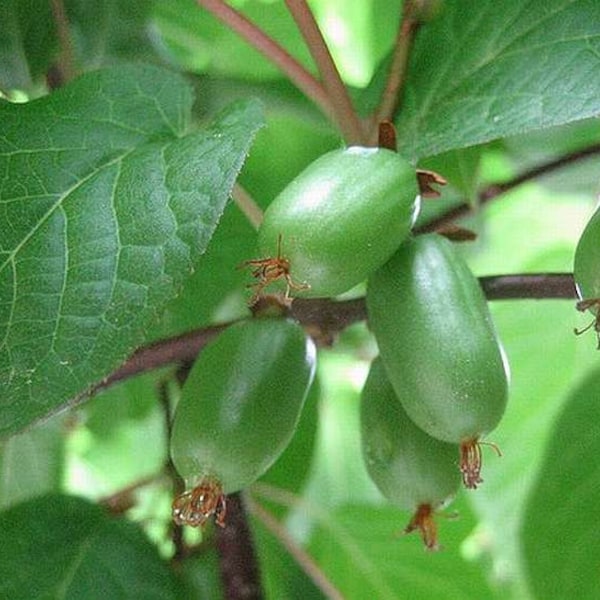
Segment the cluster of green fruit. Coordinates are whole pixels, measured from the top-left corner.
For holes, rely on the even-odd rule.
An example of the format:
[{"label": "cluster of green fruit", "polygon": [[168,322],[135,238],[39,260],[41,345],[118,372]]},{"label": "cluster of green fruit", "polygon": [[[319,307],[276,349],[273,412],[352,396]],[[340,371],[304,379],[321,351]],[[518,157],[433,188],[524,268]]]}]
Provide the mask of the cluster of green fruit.
[{"label": "cluster of green fruit", "polygon": [[[415,512],[407,530],[419,529],[429,549],[437,546],[433,513],[457,491],[461,477],[466,487],[476,487],[481,481],[480,438],[496,426],[504,412],[507,396],[507,367],[479,284],[448,240],[438,235],[410,236],[421,203],[414,168],[392,150],[354,147],[325,154],[306,169],[269,206],[259,232],[259,246],[268,258],[247,261],[255,278],[253,304],[271,282],[285,286],[285,300],[291,294],[307,297],[326,297],[339,294],[368,279],[368,318],[380,350],[363,389],[361,411],[362,442],[367,471],[387,499]],[[172,503],[175,522],[197,526],[214,514],[218,523],[224,525],[225,495],[244,488],[261,476],[282,452],[291,439],[313,376],[317,351],[298,323],[282,317],[260,317],[231,326],[204,350],[189,375],[176,411],[171,448],[173,462],[187,483],[187,491]],[[282,239],[287,252],[282,256]]]}]

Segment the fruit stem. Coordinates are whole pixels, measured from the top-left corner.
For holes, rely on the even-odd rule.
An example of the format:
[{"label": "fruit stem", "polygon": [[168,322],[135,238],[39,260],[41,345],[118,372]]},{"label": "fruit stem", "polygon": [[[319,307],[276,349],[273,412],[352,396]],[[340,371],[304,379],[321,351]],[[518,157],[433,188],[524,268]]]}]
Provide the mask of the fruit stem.
[{"label": "fruit stem", "polygon": [[418,507],[411,520],[403,531],[404,534],[408,534],[414,531],[419,530],[426,549],[432,551],[438,551],[440,548],[437,537],[437,526],[434,517],[434,510],[430,504],[421,504]]},{"label": "fruit stem", "polygon": [[305,0],[285,0],[286,5],[304,38],[321,76],[322,81],[332,105],[336,122],[347,144],[367,144],[367,138],[357,113],[352,104],[350,97],[312,12]]},{"label": "fruit stem", "polygon": [[376,128],[381,121],[392,120],[398,109],[406,74],[410,52],[415,35],[420,25],[420,21],[416,17],[415,4],[414,0],[406,0],[403,5],[397,36],[389,68],[387,82],[381,97],[380,103],[371,120]]},{"label": "fruit stem", "polygon": [[239,183],[235,183],[231,195],[233,200],[237,207],[242,213],[255,230],[258,230],[263,220],[263,212],[261,208],[247,191]]},{"label": "fruit stem", "polygon": [[228,27],[239,35],[286,74],[288,78],[332,120],[335,112],[327,92],[323,85],[281,46],[256,25],[250,21],[246,17],[222,0],[196,0],[197,4],[204,8]]},{"label": "fruit stem", "polygon": [[[69,22],[65,6],[64,0],[51,0],[51,7],[60,49],[60,53],[58,59],[59,84],[63,85],[69,82],[76,75],[75,66],[75,57],[74,46],[70,30]],[[51,89],[55,89],[58,85],[53,85]]]}]

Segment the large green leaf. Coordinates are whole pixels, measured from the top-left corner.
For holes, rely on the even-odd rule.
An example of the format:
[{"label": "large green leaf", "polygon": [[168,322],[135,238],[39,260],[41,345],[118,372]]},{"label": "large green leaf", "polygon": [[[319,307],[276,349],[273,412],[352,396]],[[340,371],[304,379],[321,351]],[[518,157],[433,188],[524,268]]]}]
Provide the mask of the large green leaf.
[{"label": "large green leaf", "polygon": [[151,10],[156,3],[155,0],[99,0],[95,2],[84,0],[65,0],[67,15],[71,28],[71,33],[76,43],[78,63],[82,69],[88,69],[94,66],[106,65],[117,60],[141,58],[149,61],[153,59],[152,38],[150,24]]},{"label": "large green leaf", "polygon": [[392,600],[408,598],[412,600],[449,600],[462,599],[484,600],[495,597],[487,583],[479,565],[463,558],[460,545],[473,527],[473,521],[464,503],[460,509],[460,519],[445,523],[443,517],[439,518],[440,536],[444,549],[437,553],[426,552],[418,535],[398,536],[409,519],[409,515],[389,506],[360,505],[343,507],[330,512],[311,537],[310,550],[321,567],[338,587],[347,600],[370,598],[381,600]]},{"label": "large green leaf", "polygon": [[323,600],[323,595],[308,577],[301,567],[282,545],[280,541],[267,530],[261,521],[253,519],[253,537],[256,545],[258,558],[261,568],[261,576],[266,600]]},{"label": "large green leaf", "polygon": [[108,598],[167,599],[176,597],[176,583],[166,564],[161,561],[156,550],[137,527],[129,522],[112,518],[99,507],[74,497],[52,495],[41,497],[15,506],[0,515],[0,597],[13,600],[53,599],[57,598],[103,600]]},{"label": "large green leaf", "polygon": [[215,229],[255,132],[263,122],[260,108],[254,101],[234,104],[205,130],[190,131],[189,122],[192,94],[182,77],[151,66],[125,66],[90,73],[49,97],[23,105],[1,104],[0,113],[3,129],[0,138],[0,171],[3,177],[0,192],[0,344],[0,435],[14,432],[73,397],[110,372],[145,339],[145,333],[196,266]]},{"label": "large green leaf", "polygon": [[59,490],[64,476],[64,441],[65,419],[60,415],[31,429],[0,442],[0,508],[4,509],[11,505],[37,495]]},{"label": "large green leaf", "polygon": [[600,113],[600,70],[598,64],[600,53],[600,4],[595,0],[506,0],[500,5],[494,0],[467,2],[461,0],[445,0],[438,17],[421,29],[414,46],[401,111],[396,121],[401,142],[407,154],[417,157],[424,157],[510,135],[594,116]]},{"label": "large green leaf", "polygon": [[[82,70],[106,64],[116,60],[139,58],[151,59],[153,54],[148,26],[150,10],[154,0],[100,0],[92,3],[85,0],[64,0],[64,7],[72,44],[73,69]],[[59,43],[51,3],[46,0],[3,0],[0,4],[0,89],[5,91],[17,88],[36,94],[45,84],[43,77],[53,65],[60,66]]]},{"label": "large green leaf", "polygon": [[529,498],[522,531],[525,559],[531,586],[537,598],[547,600],[573,598],[593,600],[598,597],[600,553],[600,472],[596,458],[600,452],[600,371],[596,369],[570,396],[552,430],[542,466]]}]

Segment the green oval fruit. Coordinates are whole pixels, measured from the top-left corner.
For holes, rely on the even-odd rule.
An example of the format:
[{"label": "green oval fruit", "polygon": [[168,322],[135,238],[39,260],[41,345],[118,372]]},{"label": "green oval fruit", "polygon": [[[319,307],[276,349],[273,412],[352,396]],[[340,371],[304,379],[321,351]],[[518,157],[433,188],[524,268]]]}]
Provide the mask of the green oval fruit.
[{"label": "green oval fruit", "polygon": [[268,257],[278,257],[280,236],[282,241],[281,255],[289,267],[291,279],[299,285],[306,284],[304,288],[297,288],[298,295],[309,297],[325,297],[340,294],[363,281],[390,257],[406,237],[417,216],[420,203],[415,169],[403,158],[391,150],[377,148],[351,147],[326,153],[310,165],[287,186],[266,210],[259,232],[258,244],[261,252]]},{"label": "green oval fruit", "polygon": [[600,321],[598,317],[600,305],[600,209],[598,209],[587,224],[577,244],[574,261],[574,279],[577,293],[580,299],[576,306],[581,311],[589,310],[595,317],[590,326],[580,330],[576,330],[576,333],[582,333],[593,326],[598,336],[598,346],[600,350]]},{"label": "green oval fruit", "polygon": [[505,411],[508,392],[508,374],[507,365],[494,328],[485,298],[476,278],[448,240],[437,234],[419,236],[410,240],[380,269],[369,280],[367,296],[369,323],[375,335],[386,370],[397,395],[412,420],[425,431],[436,438],[461,445],[461,468],[466,487],[475,487],[480,481],[481,456],[478,441],[482,435],[495,428]]},{"label": "green oval fruit", "polygon": [[363,455],[368,473],[383,495],[391,502],[415,513],[406,531],[420,529],[426,546],[432,549],[437,546],[433,512],[455,495],[460,485],[459,473],[456,467],[458,448],[456,444],[447,443],[432,437],[416,426],[406,413],[398,399],[388,378],[381,360],[377,358],[373,362],[361,395],[361,438]]},{"label": "green oval fruit", "polygon": [[191,490],[175,500],[173,507],[176,522],[198,525],[203,524],[210,514],[216,513],[218,524],[223,524],[225,506],[223,496],[249,486],[272,465],[289,443],[297,424],[303,404],[314,375],[316,350],[313,343],[297,323],[281,318],[258,318],[232,325],[203,350],[189,374],[176,409],[171,438],[171,457],[177,470]]}]

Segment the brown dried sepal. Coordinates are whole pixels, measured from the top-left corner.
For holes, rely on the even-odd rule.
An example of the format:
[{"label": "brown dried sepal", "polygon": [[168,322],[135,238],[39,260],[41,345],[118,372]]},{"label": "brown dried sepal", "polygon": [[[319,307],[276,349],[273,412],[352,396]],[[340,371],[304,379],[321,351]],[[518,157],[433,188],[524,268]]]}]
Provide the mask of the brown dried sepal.
[{"label": "brown dried sepal", "polygon": [[595,309],[595,313],[593,310],[594,318],[590,324],[582,329],[573,328],[576,335],[580,335],[591,329],[595,331],[597,336],[598,342],[597,348],[600,350],[600,298],[593,298],[591,299],[586,299],[578,301],[576,305],[576,309],[581,312],[591,309]]},{"label": "brown dried sepal", "polygon": [[272,257],[256,259],[251,259],[243,262],[239,268],[251,267],[251,274],[257,281],[246,286],[253,290],[253,294],[248,303],[251,306],[257,303],[263,294],[263,290],[269,285],[277,280],[284,279],[286,283],[286,288],[283,300],[291,302],[290,295],[290,290],[302,290],[311,289],[307,283],[297,283],[293,281],[290,272],[291,267],[289,260],[281,255],[281,234],[278,237],[278,251],[276,257]]},{"label": "brown dried sepal", "polygon": [[416,531],[420,532],[423,542],[427,550],[434,551],[440,550],[440,546],[438,542],[437,533],[437,526],[434,518],[435,512],[431,504],[420,504],[411,520],[403,531],[404,535]]},{"label": "brown dried sepal", "polygon": [[420,189],[420,193],[423,198],[437,198],[441,195],[439,191],[432,186],[433,184],[442,186],[447,184],[447,180],[439,174],[433,171],[421,169],[417,169],[416,171],[419,189]]},{"label": "brown dried sepal", "polygon": [[216,522],[221,527],[225,527],[226,505],[226,499],[219,481],[211,477],[205,477],[200,484],[191,490],[186,491],[175,498],[172,504],[172,518],[177,525],[187,525],[193,527],[202,527],[213,514]]},{"label": "brown dried sepal", "polygon": [[469,489],[476,489],[483,480],[481,477],[482,459],[481,446],[486,445],[492,447],[499,457],[502,455],[500,450],[496,444],[486,441],[482,441],[477,438],[473,438],[460,443],[460,469],[464,486]]}]

